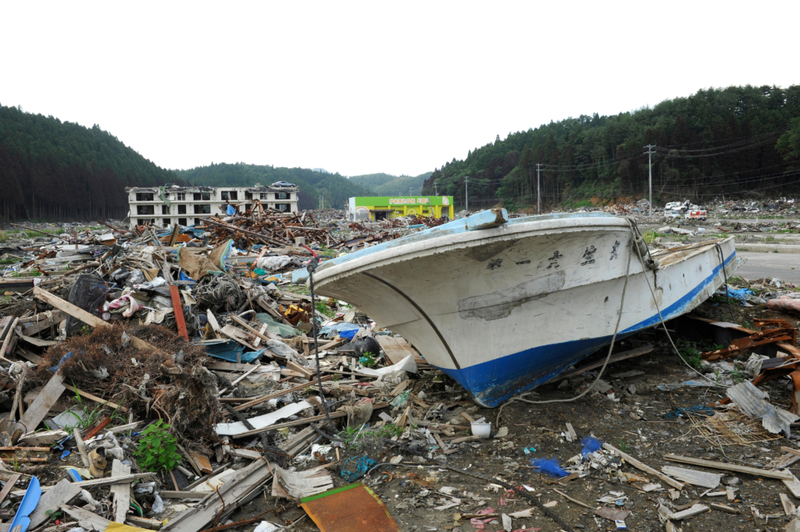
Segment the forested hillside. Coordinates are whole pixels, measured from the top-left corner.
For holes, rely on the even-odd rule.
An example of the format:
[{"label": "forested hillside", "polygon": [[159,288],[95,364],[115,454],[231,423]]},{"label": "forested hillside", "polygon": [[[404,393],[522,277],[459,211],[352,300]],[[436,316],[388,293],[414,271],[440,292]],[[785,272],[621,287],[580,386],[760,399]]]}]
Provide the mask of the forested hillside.
[{"label": "forested hillside", "polygon": [[800,157],[800,121],[791,121],[800,117],[800,85],[787,88],[747,86],[702,90],[691,96],[665,101],[655,106],[612,116],[579,116],[513,134],[470,152],[465,160],[453,160],[435,171],[425,183],[423,194],[433,194],[435,182],[440,192],[455,196],[457,204],[464,205],[467,179],[470,208],[491,206],[501,199],[508,208],[536,206],[537,166],[540,170],[541,203],[548,206],[588,204],[590,200],[614,201],[619,198],[646,197],[648,190],[648,157],[646,145],[652,145],[652,180],[654,203],[687,198],[700,202],[721,196],[753,195],[776,196],[800,192],[800,169],[792,157]]},{"label": "forested hillside", "polygon": [[159,185],[176,180],[174,174],[157,166],[96,125],[90,129],[74,123],[62,122],[56,118],[26,113],[18,108],[0,106],[0,216],[4,219],[63,219],[123,218],[128,210],[127,197],[124,191],[125,186]]},{"label": "forested hillside", "polygon": [[326,208],[330,207],[343,209],[348,198],[352,196],[366,196],[371,195],[368,190],[338,174],[323,173],[309,169],[295,168],[276,168],[271,166],[253,165],[241,163],[230,164],[226,163],[213,164],[209,166],[199,167],[189,170],[176,170],[176,174],[183,179],[197,185],[220,186],[250,186],[254,184],[269,185],[274,182],[285,181],[298,185],[300,190],[298,208],[302,210],[319,208],[321,198]]},{"label": "forested hillside", "polygon": [[420,195],[424,181],[430,177],[431,172],[416,176],[395,176],[383,173],[355,176],[349,177],[349,181],[362,185],[371,192],[371,195],[380,196]]}]

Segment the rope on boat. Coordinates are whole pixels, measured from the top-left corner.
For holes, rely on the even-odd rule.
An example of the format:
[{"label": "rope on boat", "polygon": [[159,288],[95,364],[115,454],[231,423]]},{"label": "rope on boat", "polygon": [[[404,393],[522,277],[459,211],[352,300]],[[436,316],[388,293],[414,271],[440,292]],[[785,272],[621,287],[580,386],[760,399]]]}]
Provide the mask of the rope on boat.
[{"label": "rope on boat", "polygon": [[[522,402],[530,404],[541,404],[574,402],[588,394],[598,382],[604,373],[611,357],[618,333],[624,306],[625,297],[629,278],[632,252],[629,252],[619,310],[615,328],[606,358],[595,380],[590,386],[579,395],[565,399],[556,399],[540,401],[536,401],[524,398],[531,392],[513,398],[499,407],[495,422],[495,426],[500,426],[500,420],[504,407],[514,402]],[[643,240],[634,221],[628,217],[623,217],[628,223],[632,233],[631,248],[636,250],[638,256],[644,267],[648,267],[648,263],[643,257],[640,243],[644,242],[644,246],[649,256],[650,251],[646,244]],[[650,257],[649,264],[654,262]]]},{"label": "rope on boat", "polygon": [[[503,408],[513,402],[522,402],[532,404],[565,403],[575,401],[588,394],[603,375],[610,359],[618,332],[621,319],[628,279],[630,275],[630,268],[631,252],[629,255],[618,318],[606,358],[594,382],[582,393],[572,398],[537,401],[524,398],[531,392],[513,398],[499,407],[494,425],[499,427]],[[650,250],[639,231],[635,222],[629,217],[623,217],[628,222],[632,235],[631,248],[636,251],[637,256],[644,267],[655,270],[660,266],[659,261],[652,258]],[[652,286],[648,277],[644,275],[645,280],[651,295],[652,300],[657,310],[660,322],[674,351],[685,365],[704,379],[709,382],[709,386],[722,386],[716,383],[712,383],[700,372],[686,362],[680,354],[679,350],[671,337],[667,328]],[[727,295],[727,274],[724,262],[724,254],[720,245],[717,241],[715,246],[720,256]],[[731,314],[733,317],[733,311],[731,307]],[[730,297],[728,303],[730,307]]]}]

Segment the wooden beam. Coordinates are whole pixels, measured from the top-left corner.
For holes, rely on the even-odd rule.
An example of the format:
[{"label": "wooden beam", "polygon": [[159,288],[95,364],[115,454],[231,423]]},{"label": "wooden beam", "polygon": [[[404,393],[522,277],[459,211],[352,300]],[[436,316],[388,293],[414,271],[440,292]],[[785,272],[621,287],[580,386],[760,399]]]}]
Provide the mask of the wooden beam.
[{"label": "wooden beam", "polygon": [[62,505],[67,503],[81,493],[81,488],[66,479],[63,479],[42,495],[40,500],[34,511],[29,515],[30,521],[29,528],[34,528],[48,520],[50,516],[48,512]]},{"label": "wooden beam", "polygon": [[635,467],[662,480],[662,481],[679,490],[684,489],[684,484],[681,483],[641,462],[629,455],[616,448],[612,445],[604,442],[603,447],[607,450],[611,451],[625,459],[629,463]]},{"label": "wooden beam", "polygon": [[675,462],[722,470],[729,471],[782,480],[793,480],[794,476],[785,472],[775,471],[755,468],[751,467],[725,463],[702,459],[670,454],[666,454],[664,459]]},{"label": "wooden beam", "polygon": [[62,395],[65,389],[63,385],[64,376],[59,370],[51,378],[30,406],[20,421],[26,428],[28,432],[33,432],[47,415],[50,410]]},{"label": "wooden beam", "polygon": [[[35,297],[41,300],[92,327],[102,327],[111,326],[107,322],[62,299],[39,287],[34,287],[33,293]],[[149,350],[158,351],[155,347],[148,343],[134,336],[130,336],[132,345],[139,350]]]},{"label": "wooden beam", "polygon": [[[110,487],[114,500],[113,504],[114,514],[114,520],[119,523],[124,523],[126,518],[130,503],[130,484],[117,484]],[[113,459],[111,477],[118,477],[130,474],[131,469],[129,465],[123,464],[119,459]]]},{"label": "wooden beam", "polygon": [[98,403],[104,406],[107,406],[116,410],[128,413],[128,409],[125,407],[98,397],[92,394],[76,388],[72,386],[64,384],[64,387],[68,390],[76,393],[82,397]]}]

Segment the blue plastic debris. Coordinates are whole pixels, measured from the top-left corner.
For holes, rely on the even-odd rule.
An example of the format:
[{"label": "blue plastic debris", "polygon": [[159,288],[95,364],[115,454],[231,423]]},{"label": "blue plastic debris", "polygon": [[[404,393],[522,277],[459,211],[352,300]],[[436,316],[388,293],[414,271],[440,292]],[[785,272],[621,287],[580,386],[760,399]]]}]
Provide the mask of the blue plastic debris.
[{"label": "blue plastic debris", "polygon": [[63,450],[63,451],[60,457],[61,460],[65,460],[67,457],[71,455],[71,451],[67,450]]},{"label": "blue plastic debris", "polygon": [[37,477],[33,476],[30,481],[26,491],[14,517],[8,529],[15,532],[25,532],[30,525],[30,514],[34,511],[38,504],[42,493],[39,481]]},{"label": "blue plastic debris", "polygon": [[747,297],[755,294],[752,290],[746,287],[736,289],[728,289],[728,296],[741,301],[742,305],[746,302]]},{"label": "blue plastic debris", "polygon": [[536,452],[536,449],[532,446],[530,447],[524,447],[523,450],[524,454],[531,454]]},{"label": "blue plastic debris", "polygon": [[591,436],[586,436],[581,441],[583,448],[580,454],[584,457],[588,455],[601,449],[603,444],[603,442]]},{"label": "blue plastic debris", "polygon": [[560,478],[569,475],[559,464],[559,459],[555,457],[551,459],[537,458],[531,460],[531,465],[541,473],[546,473],[554,477]]},{"label": "blue plastic debris", "polygon": [[237,362],[237,357],[244,363],[250,363],[258,359],[266,350],[265,349],[243,353],[243,347],[232,340],[210,340],[203,343],[208,355],[230,362]]},{"label": "blue plastic debris", "polygon": [[[371,468],[377,465],[377,462],[371,459],[366,455],[359,457],[352,457],[347,459],[342,466],[341,473],[342,478],[349,482],[354,482],[365,475]],[[354,469],[350,470],[347,469],[347,464],[352,461],[355,461]]]},{"label": "blue plastic debris", "polygon": [[49,368],[50,371],[55,372],[62,367],[63,364],[67,361],[73,356],[73,352],[71,351],[66,353],[66,354],[62,356],[57,365]]},{"label": "blue plastic debris", "polygon": [[692,407],[684,407],[676,408],[664,414],[664,419],[676,419],[682,417],[687,418],[691,415],[709,416],[713,416],[715,412],[713,408],[703,405],[699,405]]},{"label": "blue plastic debris", "polygon": [[69,468],[68,470],[67,468],[67,474],[73,482],[80,482],[83,480],[82,478],[77,470],[73,468]]}]

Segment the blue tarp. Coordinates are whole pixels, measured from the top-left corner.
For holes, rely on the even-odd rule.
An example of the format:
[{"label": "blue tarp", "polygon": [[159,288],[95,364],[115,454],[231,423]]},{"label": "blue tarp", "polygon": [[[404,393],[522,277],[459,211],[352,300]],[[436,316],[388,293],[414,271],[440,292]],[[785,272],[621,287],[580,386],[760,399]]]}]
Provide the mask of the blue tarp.
[{"label": "blue tarp", "polygon": [[243,347],[239,344],[232,340],[227,341],[215,341],[203,342],[207,352],[210,356],[230,362],[236,363],[239,356],[242,363],[250,363],[258,359],[267,349],[243,353]]}]

